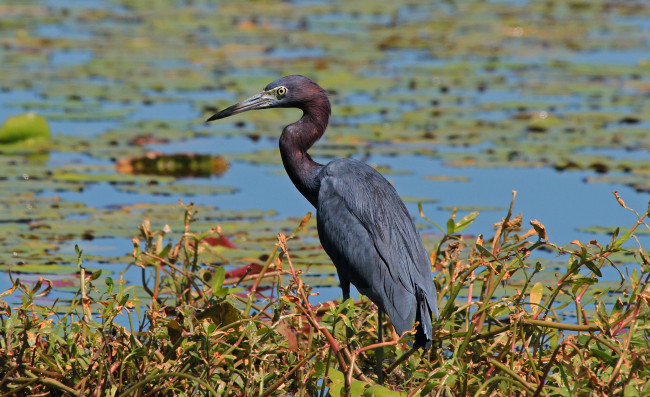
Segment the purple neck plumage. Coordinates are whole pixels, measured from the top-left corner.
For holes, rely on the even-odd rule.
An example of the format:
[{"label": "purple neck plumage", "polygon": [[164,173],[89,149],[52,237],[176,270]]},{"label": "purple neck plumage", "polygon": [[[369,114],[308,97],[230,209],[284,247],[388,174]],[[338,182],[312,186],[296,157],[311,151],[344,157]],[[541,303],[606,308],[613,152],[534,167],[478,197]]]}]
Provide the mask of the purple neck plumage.
[{"label": "purple neck plumage", "polygon": [[320,182],[317,175],[324,166],[312,160],[307,151],[325,132],[331,112],[330,103],[325,92],[321,90],[308,101],[301,104],[300,108],[304,112],[300,120],[285,127],[279,140],[280,152],[284,166],[290,178],[296,187],[309,202],[316,207]]}]

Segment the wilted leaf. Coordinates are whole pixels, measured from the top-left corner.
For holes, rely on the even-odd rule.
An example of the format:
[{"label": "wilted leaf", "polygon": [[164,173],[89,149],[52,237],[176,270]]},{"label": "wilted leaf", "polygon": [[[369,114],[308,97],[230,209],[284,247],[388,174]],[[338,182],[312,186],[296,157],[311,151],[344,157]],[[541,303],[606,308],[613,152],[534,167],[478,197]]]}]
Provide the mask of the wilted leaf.
[{"label": "wilted leaf", "polygon": [[210,307],[205,309],[196,315],[196,318],[200,320],[208,318],[212,319],[215,324],[220,327],[230,324],[232,324],[241,319],[241,313],[236,308],[226,301],[222,301],[213,305]]},{"label": "wilted leaf", "polygon": [[540,306],[543,295],[544,289],[544,285],[540,282],[536,282],[531,289],[529,298],[531,305],[531,313],[535,314],[541,310]]},{"label": "wilted leaf", "polygon": [[541,240],[547,241],[548,239],[544,225],[540,222],[536,220],[531,220],[530,223],[533,227]]}]

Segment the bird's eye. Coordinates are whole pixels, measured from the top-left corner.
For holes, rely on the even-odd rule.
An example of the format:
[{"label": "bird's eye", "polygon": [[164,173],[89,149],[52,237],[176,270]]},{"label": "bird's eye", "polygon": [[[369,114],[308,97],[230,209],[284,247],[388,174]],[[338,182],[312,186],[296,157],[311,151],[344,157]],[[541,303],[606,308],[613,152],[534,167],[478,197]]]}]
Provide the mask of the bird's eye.
[{"label": "bird's eye", "polygon": [[284,87],[282,86],[278,88],[276,92],[277,92],[277,97],[280,98],[286,95],[287,89]]}]

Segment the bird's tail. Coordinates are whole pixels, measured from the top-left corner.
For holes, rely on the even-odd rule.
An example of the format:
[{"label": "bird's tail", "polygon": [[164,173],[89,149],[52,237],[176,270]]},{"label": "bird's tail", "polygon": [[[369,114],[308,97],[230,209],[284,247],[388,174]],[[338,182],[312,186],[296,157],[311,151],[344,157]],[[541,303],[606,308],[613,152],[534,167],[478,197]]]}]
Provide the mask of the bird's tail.
[{"label": "bird's tail", "polygon": [[438,317],[437,303],[435,300],[430,301],[431,298],[427,296],[426,292],[417,285],[415,287],[417,306],[416,320],[419,324],[415,337],[414,346],[415,348],[422,347],[426,349],[430,348],[432,341],[432,315]]}]

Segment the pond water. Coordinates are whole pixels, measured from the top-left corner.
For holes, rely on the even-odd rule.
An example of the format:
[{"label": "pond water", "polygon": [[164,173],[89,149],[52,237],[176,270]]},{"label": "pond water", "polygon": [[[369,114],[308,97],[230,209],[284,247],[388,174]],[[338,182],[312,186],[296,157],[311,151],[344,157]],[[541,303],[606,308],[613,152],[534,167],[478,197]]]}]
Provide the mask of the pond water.
[{"label": "pond water", "polygon": [[[0,30],[7,66],[0,93],[0,120],[32,110],[47,117],[54,138],[37,157],[32,150],[2,149],[7,173],[0,181],[3,216],[0,226],[0,291],[10,286],[9,271],[27,281],[43,276],[57,281],[55,291],[46,299],[69,299],[74,292],[74,244],[90,255],[85,266],[104,269],[115,278],[127,267],[132,238],[143,218],[125,215],[133,205],[165,205],[171,219],[183,215],[178,200],[235,212],[266,211],[263,218],[272,222],[301,217],[313,209],[291,184],[278,160],[277,138],[283,126],[300,116],[287,110],[257,112],[206,126],[203,121],[213,111],[257,92],[269,82],[287,73],[309,74],[331,92],[333,104],[332,127],[312,152],[318,162],[349,155],[378,167],[395,186],[419,224],[418,200],[429,218],[443,225],[455,206],[461,216],[476,208],[480,215],[464,234],[492,236],[492,225],[505,215],[514,189],[518,192],[514,212],[523,214],[525,227],[532,218],[543,222],[552,241],[563,246],[573,240],[608,242],[607,232],[586,232],[587,227],[631,227],[637,218],[618,204],[611,192],[616,189],[629,207],[644,212],[650,197],[650,114],[647,23],[622,5],[602,15],[597,7],[570,11],[557,4],[543,23],[525,8],[539,9],[538,2],[497,2],[469,6],[445,4],[379,7],[346,6],[344,1],[324,6],[310,2],[285,3],[283,14],[258,4],[188,5],[158,4],[149,9],[139,2],[34,2],[32,9],[17,3],[8,6],[17,14],[13,25]],[[150,151],[171,155],[181,153],[222,156],[230,162],[228,171],[208,176],[122,175],[115,166],[119,159],[137,158]],[[80,234],[80,222],[94,227],[92,211],[103,212],[107,230],[86,241]],[[68,267],[66,271],[26,270],[29,263]],[[54,197],[74,209],[69,213],[46,206]],[[338,297],[339,289],[322,287],[320,300]],[[140,272],[131,268],[123,277],[137,283]],[[435,241],[437,229],[423,227],[422,233]],[[56,235],[34,225],[56,224]],[[565,26],[571,20],[589,21],[580,26]],[[650,247],[649,234],[641,235],[640,243]]]}]

